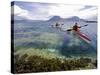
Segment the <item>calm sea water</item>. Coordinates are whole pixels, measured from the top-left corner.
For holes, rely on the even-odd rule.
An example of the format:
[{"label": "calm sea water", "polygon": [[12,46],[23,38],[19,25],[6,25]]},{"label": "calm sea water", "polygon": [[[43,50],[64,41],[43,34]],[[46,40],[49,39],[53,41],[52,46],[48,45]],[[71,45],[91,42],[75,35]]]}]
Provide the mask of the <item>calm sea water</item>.
[{"label": "calm sea water", "polygon": [[30,52],[30,48],[33,49],[44,50],[41,52],[45,52],[45,51],[52,54],[52,53],[59,56],[70,57],[76,57],[74,56],[82,57],[80,56],[96,57],[97,49],[97,23],[91,23],[79,22],[80,26],[82,26],[86,24],[88,24],[88,26],[81,28],[80,31],[86,35],[92,40],[90,41],[92,42],[88,43],[81,39],[77,37],[76,37],[69,32],[66,32],[67,29],[71,28],[74,24],[75,23],[71,21],[69,22],[60,22],[61,25],[62,23],[65,24],[61,26],[61,30],[56,28],[53,28],[51,25],[55,24],[55,22],[48,22],[42,21],[38,22],[30,21],[15,21],[14,24],[14,44],[15,52],[17,52],[19,51],[20,54],[20,50],[23,50],[24,53],[24,51],[29,49]]}]

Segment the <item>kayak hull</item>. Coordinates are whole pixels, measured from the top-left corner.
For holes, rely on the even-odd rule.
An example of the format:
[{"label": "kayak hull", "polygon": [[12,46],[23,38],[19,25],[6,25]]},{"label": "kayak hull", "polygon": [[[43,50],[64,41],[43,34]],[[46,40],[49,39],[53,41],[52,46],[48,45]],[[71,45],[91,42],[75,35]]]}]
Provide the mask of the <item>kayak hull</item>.
[{"label": "kayak hull", "polygon": [[89,37],[79,31],[74,31],[79,37],[80,38],[85,41],[85,42],[90,43],[91,40],[88,38]]}]

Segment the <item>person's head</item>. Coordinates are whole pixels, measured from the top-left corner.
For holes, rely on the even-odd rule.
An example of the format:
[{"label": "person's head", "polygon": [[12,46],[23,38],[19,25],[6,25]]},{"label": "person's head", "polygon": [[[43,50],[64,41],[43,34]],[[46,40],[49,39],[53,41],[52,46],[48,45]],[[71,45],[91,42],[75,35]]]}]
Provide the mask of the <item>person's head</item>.
[{"label": "person's head", "polygon": [[76,25],[78,25],[77,21],[75,24]]},{"label": "person's head", "polygon": [[75,26],[78,26],[78,23],[76,21]]}]

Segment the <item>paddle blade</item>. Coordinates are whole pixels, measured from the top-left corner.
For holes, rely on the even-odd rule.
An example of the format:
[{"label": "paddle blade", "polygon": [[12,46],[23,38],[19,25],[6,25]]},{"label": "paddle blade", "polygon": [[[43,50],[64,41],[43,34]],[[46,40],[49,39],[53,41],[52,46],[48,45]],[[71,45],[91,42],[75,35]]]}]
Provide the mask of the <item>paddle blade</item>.
[{"label": "paddle blade", "polygon": [[89,26],[87,25],[89,24],[85,25],[83,26]]},{"label": "paddle blade", "polygon": [[72,31],[72,29],[68,29],[67,31]]},{"label": "paddle blade", "polygon": [[81,28],[89,25],[88,24],[84,25],[77,28]]}]

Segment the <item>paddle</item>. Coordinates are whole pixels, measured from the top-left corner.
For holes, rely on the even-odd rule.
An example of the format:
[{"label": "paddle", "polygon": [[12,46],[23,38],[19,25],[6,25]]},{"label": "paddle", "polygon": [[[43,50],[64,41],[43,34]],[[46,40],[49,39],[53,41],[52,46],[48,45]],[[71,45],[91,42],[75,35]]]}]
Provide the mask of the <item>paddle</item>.
[{"label": "paddle", "polygon": [[79,28],[84,27],[89,25],[87,24],[85,25],[79,27]]},{"label": "paddle", "polygon": [[66,31],[72,31],[74,29],[69,29]]},{"label": "paddle", "polygon": [[[87,24],[79,27],[80,28],[87,26],[89,25]],[[74,29],[69,29],[66,31],[72,31]]]}]

